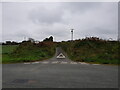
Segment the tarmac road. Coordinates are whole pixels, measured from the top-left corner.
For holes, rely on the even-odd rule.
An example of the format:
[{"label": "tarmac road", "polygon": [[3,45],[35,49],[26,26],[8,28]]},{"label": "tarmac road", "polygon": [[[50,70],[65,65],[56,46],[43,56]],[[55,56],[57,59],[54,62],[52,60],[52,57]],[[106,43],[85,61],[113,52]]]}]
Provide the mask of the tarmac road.
[{"label": "tarmac road", "polygon": [[[91,64],[79,62],[74,62],[68,59],[66,54],[63,52],[61,48],[58,48],[57,47],[55,56],[51,59],[37,62],[21,63],[13,64],[3,64],[2,67],[2,76],[3,74],[2,87],[5,88],[118,88],[118,66],[107,65]],[[65,59],[57,59],[56,57],[59,53],[63,53],[66,57]]]}]

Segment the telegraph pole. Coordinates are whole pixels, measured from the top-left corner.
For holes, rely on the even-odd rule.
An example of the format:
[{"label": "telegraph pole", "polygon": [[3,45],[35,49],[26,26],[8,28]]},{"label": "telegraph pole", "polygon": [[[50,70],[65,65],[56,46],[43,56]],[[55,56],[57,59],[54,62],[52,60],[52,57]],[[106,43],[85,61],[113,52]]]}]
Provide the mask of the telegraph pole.
[{"label": "telegraph pole", "polygon": [[73,30],[75,29],[71,29],[71,41],[73,41]]}]

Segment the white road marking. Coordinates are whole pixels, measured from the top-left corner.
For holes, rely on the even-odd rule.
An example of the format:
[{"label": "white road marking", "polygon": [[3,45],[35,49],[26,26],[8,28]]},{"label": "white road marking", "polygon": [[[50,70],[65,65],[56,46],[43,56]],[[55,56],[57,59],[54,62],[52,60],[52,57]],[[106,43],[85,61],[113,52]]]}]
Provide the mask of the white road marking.
[{"label": "white road marking", "polygon": [[69,62],[63,62],[63,61],[59,64],[67,64]]},{"label": "white road marking", "polygon": [[90,65],[88,63],[82,62],[78,62],[81,64]]},{"label": "white road marking", "polygon": [[50,62],[40,62],[43,64],[48,64]]},{"label": "white road marking", "polygon": [[66,57],[62,54],[64,53],[60,53],[57,57],[58,58],[64,58]]},{"label": "white road marking", "polygon": [[91,64],[94,65],[101,65],[99,64]]},{"label": "white road marking", "polygon": [[40,62],[34,62],[31,64],[38,64]]},{"label": "white road marking", "polygon": [[23,63],[26,64],[31,64],[29,63]]},{"label": "white road marking", "polygon": [[[56,63],[63,64],[69,64],[67,63],[72,64],[79,64],[90,65],[88,63],[82,62],[72,62],[60,61],[62,62],[58,61],[52,61],[51,64],[58,64]],[[23,64],[38,64],[40,63],[45,64],[51,63],[47,61],[43,61],[45,62],[38,62],[26,63]],[[94,65],[101,65],[99,64],[91,64]]]},{"label": "white road marking", "polygon": [[77,64],[77,62],[70,62],[70,64]]},{"label": "white road marking", "polygon": [[50,63],[55,64],[59,62],[57,61],[54,61]]}]

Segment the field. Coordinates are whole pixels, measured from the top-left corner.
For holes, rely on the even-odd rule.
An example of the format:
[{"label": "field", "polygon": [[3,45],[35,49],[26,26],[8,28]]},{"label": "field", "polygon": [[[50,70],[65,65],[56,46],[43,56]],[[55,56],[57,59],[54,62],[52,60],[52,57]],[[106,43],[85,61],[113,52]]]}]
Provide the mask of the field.
[{"label": "field", "polygon": [[71,60],[75,61],[86,62],[93,63],[108,64],[118,64],[119,57],[118,53],[120,42],[116,41],[112,41],[98,40],[100,39],[96,40],[96,38],[90,39],[89,37],[88,39],[80,40],[73,41],[69,42],[71,41],[65,42],[61,42],[60,45],[68,55]]},{"label": "field", "polygon": [[2,48],[2,54],[9,54],[13,52],[19,45],[3,45]]},{"label": "field", "polygon": [[[19,45],[3,45],[2,48],[2,63],[10,63],[25,62],[30,62],[34,61],[47,59],[52,57],[55,53],[55,45],[53,43],[50,45],[49,44],[50,43],[43,43],[39,45],[36,45],[30,42],[25,42]],[[50,46],[48,46],[46,45],[48,45]]]}]

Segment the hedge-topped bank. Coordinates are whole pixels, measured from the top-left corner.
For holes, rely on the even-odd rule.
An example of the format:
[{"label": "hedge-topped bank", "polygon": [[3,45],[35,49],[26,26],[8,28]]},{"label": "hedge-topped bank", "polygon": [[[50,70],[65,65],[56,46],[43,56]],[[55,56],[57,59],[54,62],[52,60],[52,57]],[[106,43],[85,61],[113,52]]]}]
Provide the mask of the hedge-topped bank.
[{"label": "hedge-topped bank", "polygon": [[14,46],[8,45],[3,46],[3,52],[5,52],[6,47],[7,48],[12,48],[8,50],[11,50],[7,52],[8,53],[2,53],[2,62],[5,63],[9,63],[24,62],[28,62],[46,59],[51,58],[55,53],[55,47],[56,45],[52,42],[41,42],[37,44],[27,41],[25,42],[24,42],[18,46]]},{"label": "hedge-topped bank", "polygon": [[70,41],[65,42],[61,42],[60,46],[65,50],[71,60],[76,61],[86,62],[93,63],[109,64],[118,64],[119,62],[118,63],[119,59],[118,50],[119,50],[120,42],[116,41],[108,41],[100,39],[93,37],[95,38],[88,38],[80,40]]}]

